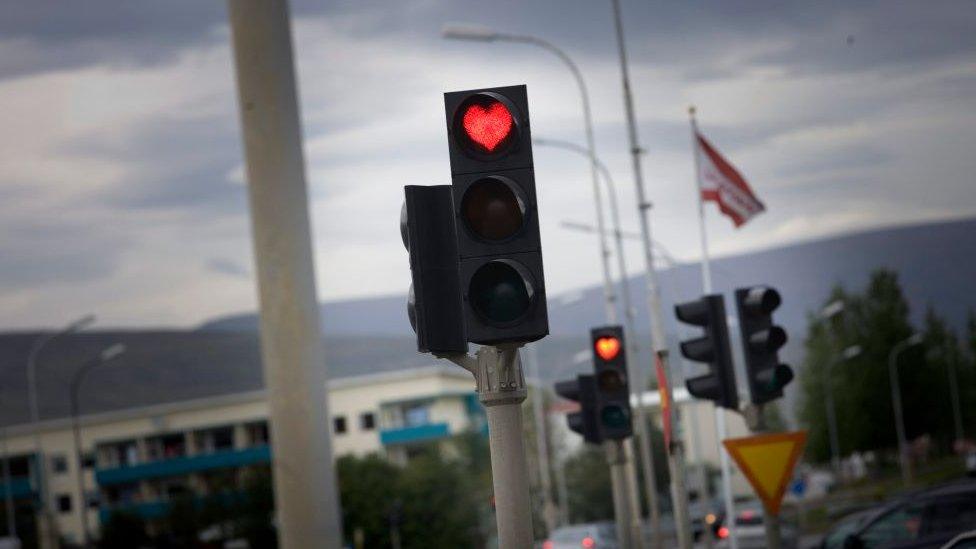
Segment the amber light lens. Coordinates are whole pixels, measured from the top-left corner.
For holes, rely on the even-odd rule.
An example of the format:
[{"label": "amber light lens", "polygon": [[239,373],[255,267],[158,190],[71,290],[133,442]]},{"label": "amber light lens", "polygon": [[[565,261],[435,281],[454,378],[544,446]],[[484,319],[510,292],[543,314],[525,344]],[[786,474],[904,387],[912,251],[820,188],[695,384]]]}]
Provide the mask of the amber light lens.
[{"label": "amber light lens", "polygon": [[524,221],[524,205],[511,186],[496,178],[486,178],[476,182],[467,189],[462,200],[462,215],[469,229],[480,238],[491,241],[501,241],[512,237],[522,228]]}]

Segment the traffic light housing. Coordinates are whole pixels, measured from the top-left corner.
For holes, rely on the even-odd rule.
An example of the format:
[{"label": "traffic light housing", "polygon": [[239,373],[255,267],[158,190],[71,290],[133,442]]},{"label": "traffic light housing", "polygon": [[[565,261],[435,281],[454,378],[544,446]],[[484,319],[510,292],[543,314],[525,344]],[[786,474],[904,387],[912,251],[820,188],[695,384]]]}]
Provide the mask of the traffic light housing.
[{"label": "traffic light housing", "polygon": [[779,292],[772,287],[758,286],[737,289],[735,293],[747,375],[752,403],[759,405],[783,397],[783,388],[792,381],[794,374],[790,367],[779,362],[778,351],[787,341],[787,334],[783,328],[773,324],[772,313],[782,304]]},{"label": "traffic light housing", "polygon": [[570,429],[583,436],[584,440],[589,443],[598,444],[602,442],[596,420],[596,383],[593,375],[580,375],[574,380],[557,382],[555,386],[556,393],[563,398],[579,403],[580,407],[579,411],[567,414],[567,422]]},{"label": "traffic light housing", "polygon": [[713,401],[718,406],[738,411],[739,403],[726,319],[724,300],[720,294],[710,294],[697,300],[675,305],[676,317],[682,322],[704,328],[704,336],[681,342],[680,347],[683,356],[692,361],[705,363],[708,367],[707,373],[686,380],[686,386],[692,397]]},{"label": "traffic light housing", "polygon": [[434,186],[406,186],[400,224],[403,242],[409,252],[412,281],[407,304],[408,316],[417,336],[417,344],[419,352],[466,353],[468,348],[462,313],[458,265],[457,243],[453,212],[453,194],[450,185]]},{"label": "traffic light housing", "polygon": [[468,341],[480,344],[534,341],[548,335],[548,322],[526,90],[525,85],[445,93],[444,97],[451,168],[462,306]]},{"label": "traffic light housing", "polygon": [[632,436],[630,396],[623,328],[619,326],[608,326],[591,329],[591,347],[593,354],[597,400],[596,420],[602,440],[618,440]]}]

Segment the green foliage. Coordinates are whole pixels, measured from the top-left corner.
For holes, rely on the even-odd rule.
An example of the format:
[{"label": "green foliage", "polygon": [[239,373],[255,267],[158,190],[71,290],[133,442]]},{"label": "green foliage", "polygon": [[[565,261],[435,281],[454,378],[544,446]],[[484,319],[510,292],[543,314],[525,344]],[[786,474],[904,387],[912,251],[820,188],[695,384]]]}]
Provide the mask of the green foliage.
[{"label": "green foliage", "polygon": [[[811,313],[805,343],[805,358],[799,381],[801,396],[798,406],[798,419],[809,431],[807,456],[815,461],[828,461],[830,456],[827,422],[825,378],[834,395],[841,455],[847,455],[855,451],[893,449],[897,445],[889,370],[889,360],[892,349],[915,331],[909,321],[909,308],[895,272],[879,270],[873,273],[867,286],[862,293],[850,293],[840,287],[835,288],[823,305],[839,299],[845,303],[845,311],[827,322]],[[948,381],[948,363],[960,366],[960,387],[971,374],[971,368],[960,352],[957,338],[934,311],[929,310],[925,318],[923,344],[906,349],[897,356],[897,369],[903,403],[907,436],[912,439],[928,433],[943,451],[947,451],[954,433]],[[861,355],[849,360],[841,360],[841,350],[856,344],[862,348]],[[970,405],[976,404],[976,396],[967,388],[962,400]],[[976,333],[976,322],[970,320],[971,339]]]},{"label": "green foliage", "polygon": [[480,435],[460,436],[455,442],[455,455],[447,459],[433,448],[411,458],[406,466],[399,467],[376,455],[362,457],[346,456],[337,461],[345,536],[351,541],[354,531],[361,530],[365,547],[376,548],[390,547],[391,515],[398,515],[400,537],[404,549],[427,547],[472,547],[484,544],[481,528],[482,516],[488,509],[490,491],[485,489],[485,483],[489,482],[486,469],[479,469],[479,465],[487,465],[487,445]]},{"label": "green foliage", "polygon": [[597,446],[588,445],[567,459],[564,465],[567,488],[567,502],[569,509],[569,518],[571,523],[612,520],[614,515],[612,493],[609,469],[603,449]]}]

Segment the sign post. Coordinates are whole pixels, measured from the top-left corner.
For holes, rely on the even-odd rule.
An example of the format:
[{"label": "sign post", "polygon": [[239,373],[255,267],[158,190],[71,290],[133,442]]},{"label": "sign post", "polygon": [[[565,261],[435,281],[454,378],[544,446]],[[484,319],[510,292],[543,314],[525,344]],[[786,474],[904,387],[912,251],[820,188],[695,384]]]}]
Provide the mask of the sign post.
[{"label": "sign post", "polygon": [[722,440],[725,448],[749,481],[757,495],[763,503],[766,514],[767,545],[771,549],[779,549],[781,545],[779,523],[779,514],[782,500],[793,473],[794,468],[804,448],[807,436],[805,431],[765,434],[741,438]]}]

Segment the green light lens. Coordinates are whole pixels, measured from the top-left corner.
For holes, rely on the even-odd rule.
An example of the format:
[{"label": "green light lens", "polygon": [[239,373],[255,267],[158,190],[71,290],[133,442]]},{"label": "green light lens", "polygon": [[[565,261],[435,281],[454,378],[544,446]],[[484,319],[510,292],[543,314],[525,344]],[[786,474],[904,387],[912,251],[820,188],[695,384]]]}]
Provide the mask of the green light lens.
[{"label": "green light lens", "polygon": [[607,405],[602,408],[600,414],[601,420],[604,425],[611,428],[624,428],[629,425],[630,419],[628,412],[623,407],[616,405]]},{"label": "green light lens", "polygon": [[469,297],[474,308],[483,316],[490,321],[498,323],[507,323],[518,319],[527,312],[531,304],[532,290],[526,279],[512,266],[507,263],[498,261],[492,261],[480,267],[473,276],[469,288]]}]

